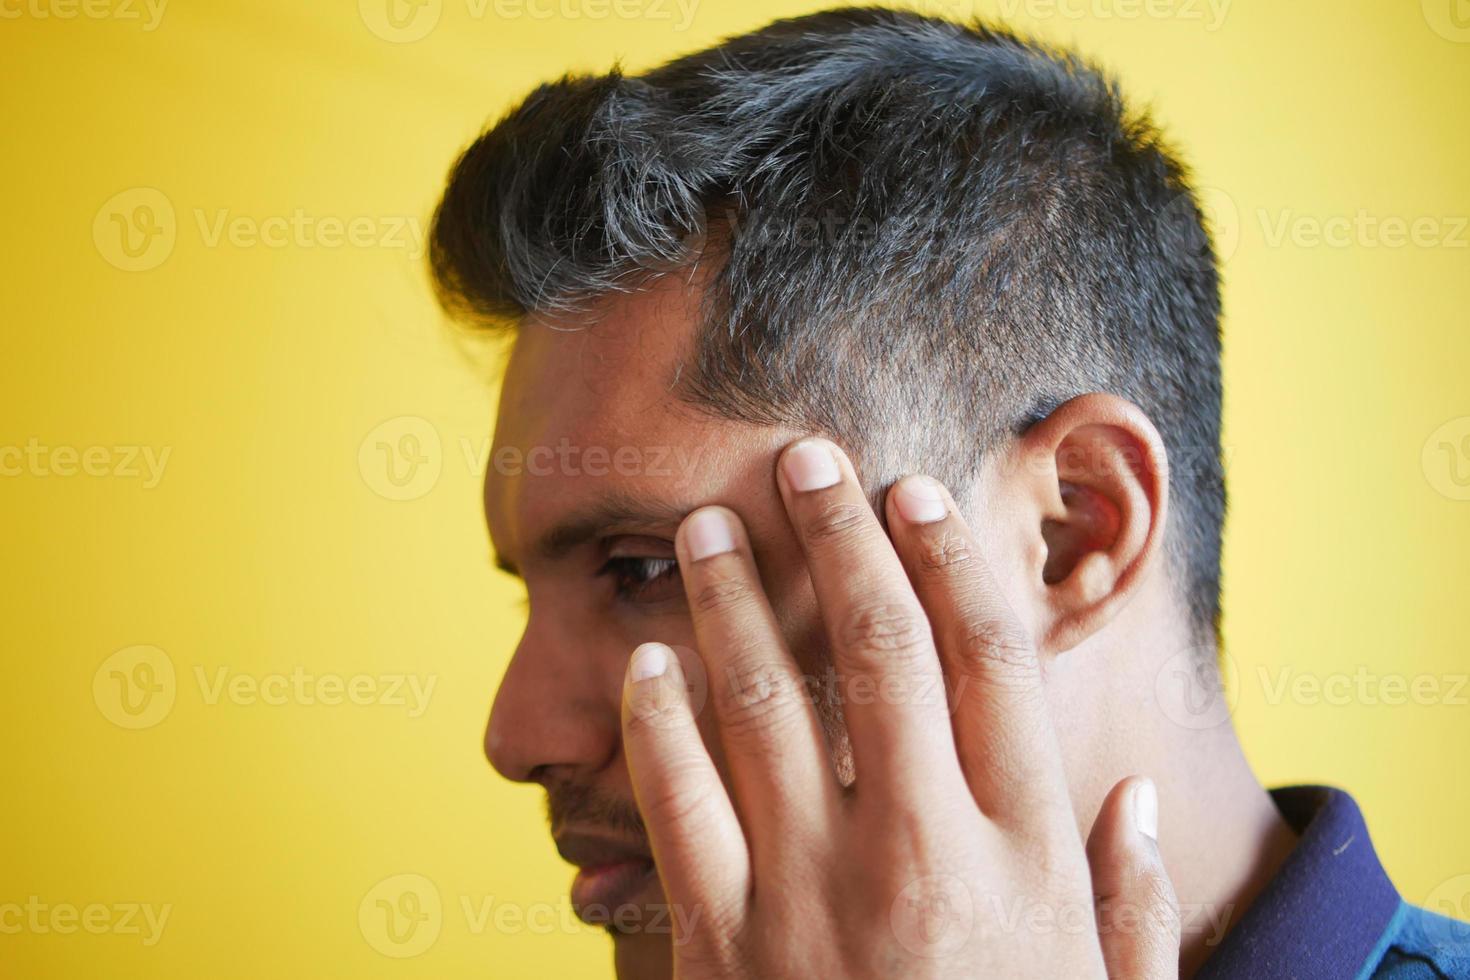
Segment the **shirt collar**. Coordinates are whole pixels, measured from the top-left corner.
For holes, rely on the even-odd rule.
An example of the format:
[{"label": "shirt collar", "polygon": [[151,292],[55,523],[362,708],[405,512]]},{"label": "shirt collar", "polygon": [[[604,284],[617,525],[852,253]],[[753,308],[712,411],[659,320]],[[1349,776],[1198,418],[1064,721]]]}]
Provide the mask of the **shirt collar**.
[{"label": "shirt collar", "polygon": [[1272,790],[1272,798],[1288,824],[1299,834],[1299,841],[1277,873],[1199,972],[1197,980],[1228,978],[1326,980],[1355,976],[1373,953],[1401,902],[1375,852],[1360,810],[1347,793],[1326,787],[1302,786]]}]

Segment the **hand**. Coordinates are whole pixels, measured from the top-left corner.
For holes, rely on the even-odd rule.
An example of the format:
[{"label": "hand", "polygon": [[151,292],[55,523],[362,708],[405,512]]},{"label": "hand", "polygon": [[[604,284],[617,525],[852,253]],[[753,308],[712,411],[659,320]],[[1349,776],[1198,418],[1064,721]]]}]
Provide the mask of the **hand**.
[{"label": "hand", "polygon": [[1015,621],[949,494],[927,477],[901,480],[886,500],[891,541],[869,506],[847,459],[829,442],[807,439],[783,453],[777,481],[808,564],[842,689],[871,695],[842,699],[857,776],[851,788],[839,783],[806,685],[778,630],[739,518],[726,508],[705,507],[686,517],[675,542],[731,785],[728,791],[699,735],[678,658],[659,643],[640,646],[630,661],[623,707],[625,752],[666,895],[696,925],[673,940],[676,978],[868,977],[1155,978],[1178,976],[1179,924],[1173,893],[1156,846],[1157,803],[1152,782],[1132,777],[1113,787],[1083,851],[1032,643]]}]

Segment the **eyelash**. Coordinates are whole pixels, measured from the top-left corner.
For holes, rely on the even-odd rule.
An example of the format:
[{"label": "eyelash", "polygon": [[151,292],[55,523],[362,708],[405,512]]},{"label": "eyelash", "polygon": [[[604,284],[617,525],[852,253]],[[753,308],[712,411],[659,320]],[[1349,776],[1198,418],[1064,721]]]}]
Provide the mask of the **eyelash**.
[{"label": "eyelash", "polygon": [[637,601],[644,591],[668,578],[678,576],[678,564],[674,558],[663,558],[621,556],[608,559],[597,574],[612,577],[615,592],[619,599]]}]

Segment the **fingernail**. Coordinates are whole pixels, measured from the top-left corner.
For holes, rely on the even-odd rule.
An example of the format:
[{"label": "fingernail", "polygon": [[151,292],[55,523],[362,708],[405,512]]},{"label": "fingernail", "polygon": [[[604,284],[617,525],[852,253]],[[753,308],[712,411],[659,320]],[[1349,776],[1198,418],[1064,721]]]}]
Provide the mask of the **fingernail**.
[{"label": "fingernail", "polygon": [[1138,831],[1157,843],[1158,837],[1158,798],[1155,784],[1150,780],[1144,779],[1137,784],[1134,790],[1134,813]]},{"label": "fingernail", "polygon": [[793,489],[799,492],[807,492],[831,487],[840,481],[840,471],[831,449],[824,442],[812,440],[800,442],[786,451],[782,459],[782,465],[788,481]]},{"label": "fingernail", "polygon": [[691,516],[685,526],[685,541],[691,558],[696,561],[715,555],[733,551],[735,547],[733,532],[727,517],[721,510],[703,509]]},{"label": "fingernail", "polygon": [[927,524],[942,520],[947,514],[947,508],[941,488],[937,482],[925,476],[910,476],[901,480],[895,489],[896,496],[895,501],[897,510],[903,519],[914,524]]},{"label": "fingernail", "polygon": [[667,646],[661,643],[645,643],[636,648],[632,656],[631,676],[634,683],[659,677],[666,672],[671,652]]}]

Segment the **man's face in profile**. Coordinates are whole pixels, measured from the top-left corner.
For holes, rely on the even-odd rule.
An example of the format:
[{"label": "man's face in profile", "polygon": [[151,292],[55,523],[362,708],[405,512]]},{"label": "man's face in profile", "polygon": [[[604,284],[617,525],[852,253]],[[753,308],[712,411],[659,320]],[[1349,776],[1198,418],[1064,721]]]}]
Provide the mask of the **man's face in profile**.
[{"label": "man's face in profile", "polygon": [[[690,920],[699,910],[665,909],[620,746],[620,701],[628,654],[641,642],[656,640],[682,647],[692,687],[703,684],[672,540],[681,517],[700,503],[725,503],[744,517],[773,607],[808,677],[821,677],[825,652],[817,606],[774,481],[772,461],[793,432],[713,419],[682,403],[674,392],[693,330],[696,296],[675,276],[642,293],[622,298],[579,325],[534,321],[522,326],[505,377],[485,495],[486,516],[499,563],[522,578],[529,594],[529,619],[496,699],[485,741],[486,756],[505,777],[545,787],[552,833],[562,857],[579,867],[571,900],[584,920],[607,926],[618,939],[619,970],[625,975],[666,957],[675,914]],[[843,735],[813,687],[840,769],[848,765]],[[699,717],[718,765],[721,755],[708,710]]]}]

